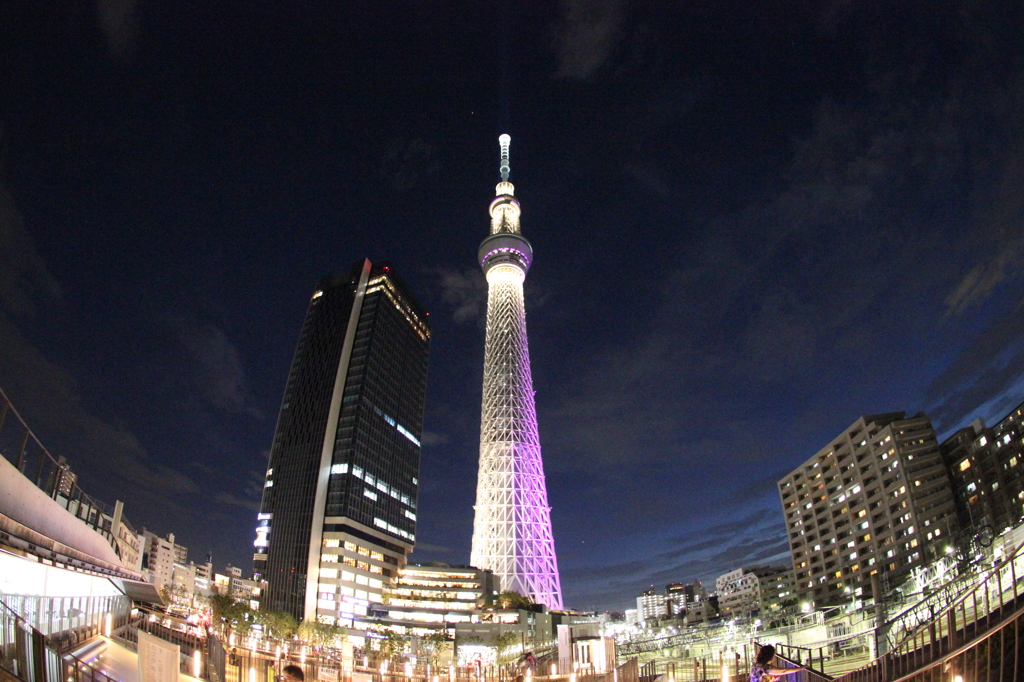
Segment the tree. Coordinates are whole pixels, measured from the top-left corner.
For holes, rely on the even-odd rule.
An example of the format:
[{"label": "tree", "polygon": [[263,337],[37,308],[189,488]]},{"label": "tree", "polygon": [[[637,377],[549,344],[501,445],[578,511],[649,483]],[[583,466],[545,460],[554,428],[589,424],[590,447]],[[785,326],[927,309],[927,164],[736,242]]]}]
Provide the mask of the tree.
[{"label": "tree", "polygon": [[444,631],[439,631],[423,637],[420,640],[421,647],[427,657],[429,663],[435,667],[438,663],[439,656],[451,646],[452,642]]},{"label": "tree", "polygon": [[459,658],[458,647],[473,645],[479,645],[483,643],[482,637],[475,635],[468,635],[470,636],[461,637],[456,640],[456,658]]},{"label": "tree", "polygon": [[268,611],[260,610],[257,614],[257,618],[264,628],[264,633],[268,636],[278,639],[284,640],[289,638],[295,633],[299,626],[295,619],[290,613],[282,611]]},{"label": "tree", "polygon": [[532,607],[533,603],[531,599],[515,591],[510,590],[501,592],[496,598],[496,605],[501,609],[528,609]]},{"label": "tree", "polygon": [[503,631],[494,640],[496,648],[497,648],[499,657],[505,656],[514,646],[520,642],[520,638],[519,634],[513,631]]},{"label": "tree", "polygon": [[240,636],[246,636],[252,630],[252,626],[256,621],[256,613],[247,605],[234,599],[227,595],[217,594],[210,597],[210,606],[213,616],[212,620],[221,630],[223,635],[227,630],[232,630]]},{"label": "tree", "polygon": [[294,631],[299,639],[313,646],[336,647],[347,639],[347,632],[342,628],[317,621],[305,620]]},{"label": "tree", "polygon": [[367,638],[366,643],[367,648],[378,653],[381,659],[389,659],[405,651],[407,641],[406,638],[389,629],[379,629],[380,638]]}]

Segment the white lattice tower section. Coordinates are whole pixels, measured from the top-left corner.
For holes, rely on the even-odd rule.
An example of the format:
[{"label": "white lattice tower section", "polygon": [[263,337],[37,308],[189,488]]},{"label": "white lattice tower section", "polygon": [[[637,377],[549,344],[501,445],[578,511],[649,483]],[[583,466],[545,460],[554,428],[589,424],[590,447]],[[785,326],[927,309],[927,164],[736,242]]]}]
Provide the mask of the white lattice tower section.
[{"label": "white lattice tower section", "polygon": [[501,181],[496,188],[497,197],[491,205],[491,235],[482,242],[478,255],[489,284],[481,427],[480,459],[471,558],[472,566],[489,569],[500,578],[502,590],[514,590],[554,609],[562,608],[561,590],[547,498],[530,367],[523,293],[523,284],[532,259],[532,247],[519,231],[520,206],[514,198],[514,188],[508,180],[510,138],[504,134],[500,139],[502,154]]}]

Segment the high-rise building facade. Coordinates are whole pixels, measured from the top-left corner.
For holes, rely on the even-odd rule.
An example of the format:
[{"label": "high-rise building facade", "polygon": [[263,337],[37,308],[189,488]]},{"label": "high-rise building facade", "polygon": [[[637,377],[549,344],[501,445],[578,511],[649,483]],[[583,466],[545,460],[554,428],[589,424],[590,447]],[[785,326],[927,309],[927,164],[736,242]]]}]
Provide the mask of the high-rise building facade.
[{"label": "high-rise building facade", "polygon": [[996,534],[1019,523],[1024,515],[1024,405],[1020,405],[989,429],[980,419],[951,435],[940,445],[949,470],[962,526],[973,536],[979,534]]},{"label": "high-rise building facade", "polygon": [[262,597],[264,608],[290,612],[299,620],[314,620],[359,629],[371,603],[380,603],[383,588],[392,580],[414,546],[422,427],[430,334],[425,313],[385,263],[375,265],[368,260],[355,264],[347,275],[323,278],[311,299],[288,376],[269,460],[255,543],[254,572],[268,584]]},{"label": "high-rise building facade", "polygon": [[871,574],[880,573],[882,586],[896,587],[915,569],[937,558],[933,538],[952,536],[958,525],[949,479],[930,420],[921,413],[909,419],[903,412],[864,416],[838,435],[832,442],[778,483],[789,539],[799,600],[821,606],[871,595]]},{"label": "high-rise building facade", "polygon": [[488,295],[479,464],[471,565],[492,571],[504,590],[514,590],[552,609],[562,609],[562,600],[539,437],[527,339],[523,285],[533,257],[532,245],[520,234],[520,210],[509,175],[509,135],[501,135],[501,181],[496,188],[496,197],[490,205],[491,229],[478,249],[478,260],[488,281]]}]

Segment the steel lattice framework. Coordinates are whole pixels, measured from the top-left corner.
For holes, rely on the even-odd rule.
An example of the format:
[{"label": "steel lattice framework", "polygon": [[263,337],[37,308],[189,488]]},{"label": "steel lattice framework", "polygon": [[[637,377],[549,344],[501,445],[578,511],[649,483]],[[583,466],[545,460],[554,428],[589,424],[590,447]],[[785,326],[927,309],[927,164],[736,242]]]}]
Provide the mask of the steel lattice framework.
[{"label": "steel lattice framework", "polygon": [[552,609],[562,609],[560,583],[550,518],[538,430],[527,339],[523,286],[532,258],[532,247],[519,231],[520,206],[514,197],[514,186],[508,181],[510,137],[501,135],[501,181],[496,188],[497,198],[491,203],[491,234],[481,244],[478,256],[488,282],[488,299],[481,427],[480,457],[471,558],[471,565],[491,570],[501,580],[501,589],[517,591]]}]

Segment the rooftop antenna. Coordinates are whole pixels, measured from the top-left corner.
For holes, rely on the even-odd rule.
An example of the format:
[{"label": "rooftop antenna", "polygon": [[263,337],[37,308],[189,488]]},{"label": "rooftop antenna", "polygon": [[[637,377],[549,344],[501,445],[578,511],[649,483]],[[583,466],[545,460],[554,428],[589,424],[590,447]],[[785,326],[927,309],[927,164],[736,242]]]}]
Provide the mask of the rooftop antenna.
[{"label": "rooftop antenna", "polygon": [[499,138],[499,142],[501,150],[501,161],[500,172],[503,183],[508,181],[510,169],[509,160],[509,150],[511,139],[508,134],[502,134]]}]

